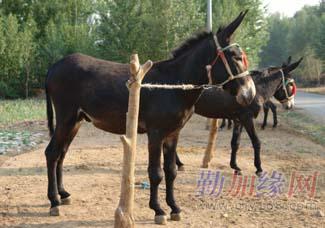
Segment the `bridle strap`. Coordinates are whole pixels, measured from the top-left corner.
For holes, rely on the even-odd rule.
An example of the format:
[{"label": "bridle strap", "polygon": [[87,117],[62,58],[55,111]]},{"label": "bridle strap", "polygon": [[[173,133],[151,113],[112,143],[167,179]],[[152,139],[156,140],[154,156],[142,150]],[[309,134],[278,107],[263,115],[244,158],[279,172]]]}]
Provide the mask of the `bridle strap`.
[{"label": "bridle strap", "polygon": [[282,69],[278,70],[281,72],[282,80],[282,82],[280,86],[280,88],[282,84],[282,88],[285,92],[286,98],[278,102],[282,103],[286,102],[292,99],[293,99],[294,95],[293,93],[290,97],[288,94],[288,91],[287,91],[285,78],[284,73]]},{"label": "bridle strap", "polygon": [[232,72],[228,62],[223,52],[233,46],[240,46],[236,43],[226,46],[223,49],[219,43],[216,35],[213,35],[213,39],[216,47],[216,54],[217,54],[214,60],[210,64],[206,66],[208,78],[209,80],[209,84],[212,83],[211,72],[212,68],[215,64],[218,58],[220,57],[223,62],[224,65],[228,74],[228,79],[221,83],[217,84],[218,86],[222,86],[231,81],[235,79],[244,77],[249,75],[249,71],[247,71],[247,70],[234,76]]}]

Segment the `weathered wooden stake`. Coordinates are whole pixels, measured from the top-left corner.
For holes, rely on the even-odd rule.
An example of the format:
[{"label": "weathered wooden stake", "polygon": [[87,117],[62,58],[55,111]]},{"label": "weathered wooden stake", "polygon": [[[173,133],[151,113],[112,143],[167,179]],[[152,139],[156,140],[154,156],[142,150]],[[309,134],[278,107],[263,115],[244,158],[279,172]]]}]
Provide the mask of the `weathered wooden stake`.
[{"label": "weathered wooden stake", "polygon": [[216,141],[218,130],[218,119],[212,119],[211,123],[210,128],[209,138],[206,150],[204,156],[201,168],[208,168],[209,164],[209,163],[213,157],[213,154],[216,148]]},{"label": "weathered wooden stake", "polygon": [[131,77],[128,83],[129,91],[129,97],[127,118],[126,125],[126,135],[121,136],[121,140],[123,144],[124,153],[123,160],[123,165],[121,187],[121,192],[119,204],[115,212],[115,221],[114,228],[125,228],[134,227],[134,218],[133,214],[134,198],[134,184],[135,180],[134,176],[135,164],[135,158],[137,139],[138,120],[139,110],[140,93],[141,85],[142,80],[147,72],[149,71],[153,64],[149,59],[144,65],[140,65],[139,62],[138,55],[134,53],[131,57],[130,66]]}]

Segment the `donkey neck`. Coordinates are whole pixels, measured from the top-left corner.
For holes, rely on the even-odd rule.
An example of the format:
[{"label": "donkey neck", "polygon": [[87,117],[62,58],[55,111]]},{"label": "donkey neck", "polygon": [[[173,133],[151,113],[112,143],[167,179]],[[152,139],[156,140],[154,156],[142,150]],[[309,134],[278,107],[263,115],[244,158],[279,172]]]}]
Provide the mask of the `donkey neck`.
[{"label": "donkey neck", "polygon": [[265,101],[270,99],[275,93],[277,89],[278,89],[282,82],[283,77],[281,72],[276,72],[278,73],[275,73],[270,76],[264,78],[260,78],[256,84],[257,86],[257,92],[260,97]]},{"label": "donkey neck", "polygon": [[213,54],[216,52],[210,37],[206,37],[192,47],[187,50],[182,54],[178,56],[165,61],[156,62],[153,67],[153,77],[149,76],[147,82],[154,83],[177,84],[192,84],[197,85],[208,84],[209,81],[206,69],[206,65],[210,63],[214,57]]}]

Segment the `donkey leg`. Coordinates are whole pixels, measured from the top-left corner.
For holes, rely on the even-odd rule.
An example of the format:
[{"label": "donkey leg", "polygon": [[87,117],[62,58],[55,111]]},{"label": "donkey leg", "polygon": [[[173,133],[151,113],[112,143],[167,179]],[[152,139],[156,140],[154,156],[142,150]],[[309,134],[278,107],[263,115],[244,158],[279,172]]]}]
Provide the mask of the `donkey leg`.
[{"label": "donkey leg", "polygon": [[45,152],[47,162],[48,180],[48,198],[51,202],[50,215],[55,216],[59,216],[59,211],[58,207],[60,203],[58,198],[59,190],[58,183],[62,183],[62,175],[57,176],[57,170],[59,161],[61,156],[64,155],[68,145],[70,144],[69,140],[71,132],[74,127],[76,122],[76,118],[75,116],[64,119],[57,115],[57,125],[53,136]]},{"label": "donkey leg", "polygon": [[64,205],[69,205],[71,202],[70,194],[65,190],[63,183],[63,164],[65,156],[71,143],[78,131],[80,127],[80,122],[77,122],[71,131],[63,148],[63,150],[60,157],[58,161],[56,173],[57,177],[57,180],[58,192],[61,198],[61,204]]},{"label": "donkey leg", "polygon": [[270,103],[270,107],[273,114],[273,128],[276,128],[278,123],[277,116],[277,108],[275,104],[271,102]]},{"label": "donkey leg", "polygon": [[269,109],[268,105],[265,103],[263,106],[264,116],[263,123],[261,127],[261,129],[263,129],[264,130],[267,124],[267,121]]},{"label": "donkey leg", "polygon": [[163,178],[163,174],[161,166],[162,139],[162,138],[157,130],[148,132],[148,138],[149,160],[149,164],[148,169],[150,184],[150,196],[149,207],[155,211],[155,224],[167,224],[167,218],[166,214],[159,204],[158,197],[158,188],[160,183]]},{"label": "donkey leg", "polygon": [[59,158],[60,155],[58,150],[56,150],[56,139],[55,135],[54,135],[51,140],[45,151],[46,158],[47,162],[48,184],[48,192],[47,196],[50,201],[51,205],[50,214],[52,216],[58,216],[59,212],[58,207],[60,203],[58,196],[58,192],[56,176],[56,172],[57,162]]},{"label": "donkey leg", "polygon": [[184,163],[181,162],[177,152],[176,153],[176,164],[178,168],[178,171],[184,171],[185,170],[184,167]]},{"label": "donkey leg", "polygon": [[164,165],[164,169],[166,185],[166,201],[169,207],[172,209],[171,214],[171,220],[178,221],[180,220],[180,214],[181,210],[177,205],[174,196],[174,181],[177,175],[176,164],[176,150],[178,138],[178,133],[175,135],[169,136],[165,141],[163,145]]},{"label": "donkey leg", "polygon": [[254,164],[256,168],[256,175],[259,176],[261,175],[263,171],[261,166],[260,151],[261,147],[261,143],[257,135],[253,120],[253,118],[248,118],[247,121],[245,121],[244,125],[247,132],[251,140],[254,150]]},{"label": "donkey leg", "polygon": [[235,174],[240,175],[241,175],[241,169],[238,167],[236,157],[237,153],[240,143],[240,139],[242,131],[243,125],[236,121],[234,121],[233,136],[232,134],[231,145],[232,150],[231,152],[230,167],[235,170]]},{"label": "donkey leg", "polygon": [[231,129],[232,125],[232,119],[228,119],[228,129]]}]

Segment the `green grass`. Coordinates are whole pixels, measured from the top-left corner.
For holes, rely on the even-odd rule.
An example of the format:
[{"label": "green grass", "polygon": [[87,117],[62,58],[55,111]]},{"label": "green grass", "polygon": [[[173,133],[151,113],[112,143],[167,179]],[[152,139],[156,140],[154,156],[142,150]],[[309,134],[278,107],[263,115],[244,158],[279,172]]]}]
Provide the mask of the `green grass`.
[{"label": "green grass", "polygon": [[37,99],[30,99],[22,100],[18,99],[20,100],[0,100],[0,128],[8,127],[9,126],[18,123],[28,121],[45,120],[46,118],[46,109],[45,100]]},{"label": "green grass", "polygon": [[291,111],[289,112],[283,112],[279,113],[282,118],[290,125],[292,126],[294,130],[298,132],[308,136],[309,137],[314,141],[320,144],[325,146],[325,126],[322,124],[313,120],[304,114],[300,112],[295,111]]}]

